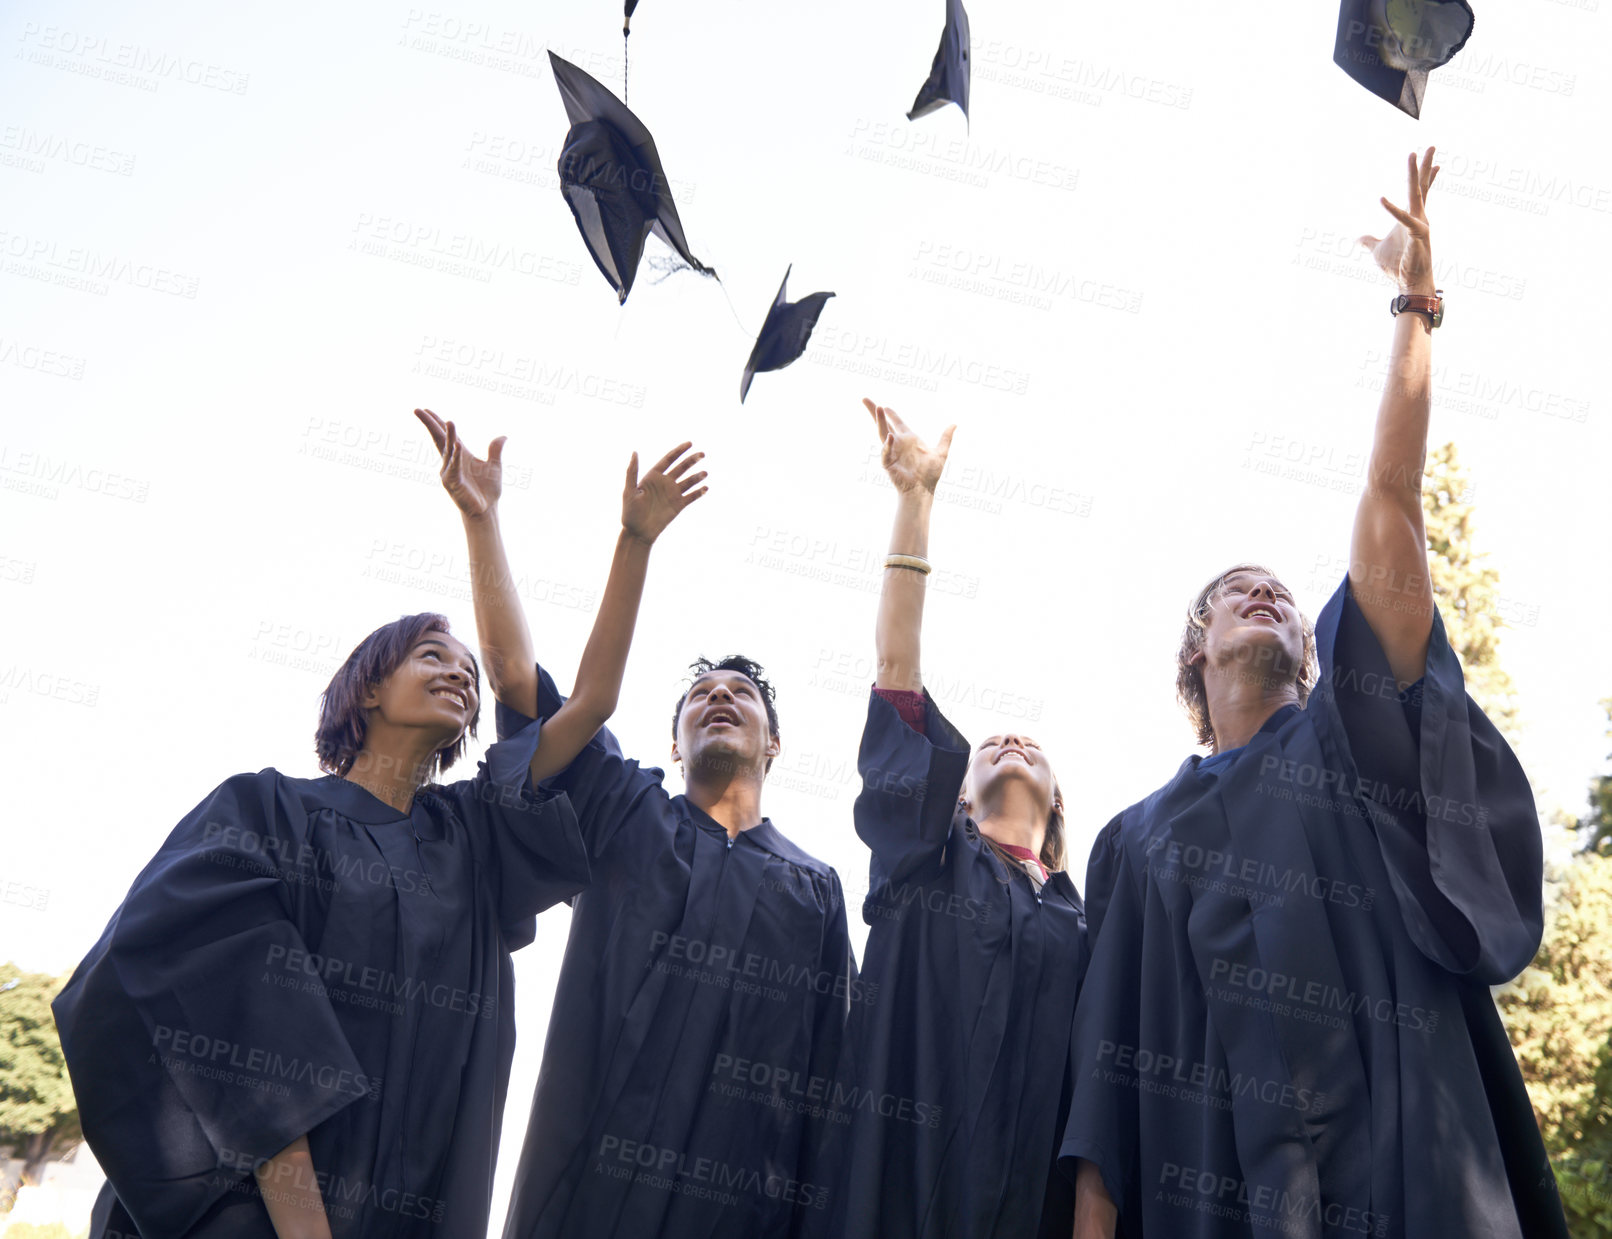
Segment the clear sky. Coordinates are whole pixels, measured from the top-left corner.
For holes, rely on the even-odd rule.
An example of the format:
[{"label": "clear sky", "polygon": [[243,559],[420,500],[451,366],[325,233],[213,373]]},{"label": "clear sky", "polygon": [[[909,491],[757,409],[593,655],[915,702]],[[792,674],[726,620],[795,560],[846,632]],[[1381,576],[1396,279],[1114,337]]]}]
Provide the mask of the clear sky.
[{"label": "clear sky", "polygon": [[[1281,21],[1197,0],[1138,5],[974,0],[972,126],[955,108],[905,121],[942,29],[941,0],[779,5],[748,0],[643,0],[633,24],[630,103],[654,132],[693,251],[723,282],[645,270],[624,309],[586,255],[554,176],[567,122],[544,55],[550,47],[620,91],[620,10],[609,4],[121,5],[0,0],[0,728],[17,780],[6,800],[0,954],[34,970],[71,968],[174,822],[229,773],[266,767],[310,775],[316,699],[336,664],[367,631],[403,613],[437,608],[472,635],[461,530],[412,407],[455,418],[474,447],[508,434],[504,525],[540,656],[568,687],[614,543],[624,463],[690,438],[708,453],[711,490],[658,545],[616,729],[629,753],[661,761],[684,666],[697,654],[749,653],[777,679],[784,745],[763,805],[788,836],[837,865],[854,901],[867,868],[850,819],[882,553],[893,508],[861,395],[894,406],[926,435],[959,424],[934,521],[925,679],[966,735],[1027,727],[1052,756],[1069,804],[1077,878],[1097,829],[1172,773],[1192,742],[1172,689],[1181,610],[1205,578],[1250,556],[1283,573],[1312,617],[1340,579],[1390,334],[1389,288],[1352,239],[1390,226],[1378,195],[1404,202],[1406,152],[1434,142],[1444,169],[1428,205],[1448,317],[1435,338],[1434,443],[1455,438],[1475,480],[1478,540],[1499,572],[1510,627],[1501,650],[1521,694],[1524,761],[1543,798],[1575,809],[1607,750],[1598,700],[1612,693],[1606,276],[1612,213],[1610,0],[1479,0],[1476,33],[1412,122],[1331,65],[1335,14],[1325,4],[1285,5]],[[567,923],[561,908],[518,957],[520,1031],[495,1220],[522,1132]],[[834,289],[806,357],[736,396],[750,337],[790,263],[792,293]]]}]

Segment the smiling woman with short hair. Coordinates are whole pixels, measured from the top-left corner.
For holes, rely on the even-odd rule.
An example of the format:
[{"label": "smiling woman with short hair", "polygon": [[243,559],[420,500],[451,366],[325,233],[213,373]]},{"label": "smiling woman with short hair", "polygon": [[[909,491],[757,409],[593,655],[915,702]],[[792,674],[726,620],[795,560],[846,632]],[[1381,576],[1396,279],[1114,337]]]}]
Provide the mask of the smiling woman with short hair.
[{"label": "smiling woman with short hair", "polygon": [[381,626],[356,646],[325,690],[315,743],[325,778],[298,779],[270,769],[227,779],[170,833],[54,1006],[86,1138],[107,1175],[91,1234],[244,1238],[483,1233],[514,1040],[512,951],[534,940],[536,914],[585,887],[590,868],[568,799],[534,792],[537,723],[491,747],[474,778],[445,785],[430,780],[456,763],[479,718],[478,665],[439,614],[421,613]]}]

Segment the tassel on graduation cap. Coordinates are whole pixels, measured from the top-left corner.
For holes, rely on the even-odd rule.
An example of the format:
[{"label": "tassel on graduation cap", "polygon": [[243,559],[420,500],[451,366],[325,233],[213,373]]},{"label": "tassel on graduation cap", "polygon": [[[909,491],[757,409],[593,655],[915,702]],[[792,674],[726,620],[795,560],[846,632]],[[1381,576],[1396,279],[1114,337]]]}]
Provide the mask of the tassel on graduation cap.
[{"label": "tassel on graduation cap", "polygon": [[624,0],[623,49],[623,103],[628,100],[628,42],[630,34],[630,20],[635,10],[638,0]]},{"label": "tassel on graduation cap", "polygon": [[1474,14],[1467,0],[1342,0],[1333,59],[1353,80],[1413,117],[1418,118],[1430,71],[1449,62],[1462,48],[1473,30]]},{"label": "tassel on graduation cap", "polygon": [[624,303],[632,287],[647,236],[653,231],[697,272],[715,277],[715,272],[695,259],[689,251],[667,178],[648,129],[622,102],[588,73],[550,52],[551,65],[571,124],[558,163],[561,188],[594,261]]},{"label": "tassel on graduation cap", "polygon": [[907,115],[909,120],[915,120],[952,102],[956,103],[967,117],[968,113],[970,78],[970,33],[967,15],[960,0],[947,0],[947,19],[929,77],[920,89],[912,109]]},{"label": "tassel on graduation cap", "polygon": [[792,270],[792,264],[786,272],[774,301],[770,307],[745,367],[741,383],[741,404],[745,401],[754,373],[780,369],[789,365],[803,354],[818,319],[827,300],[836,294],[832,292],[815,292],[796,302],[786,301],[787,281]]}]

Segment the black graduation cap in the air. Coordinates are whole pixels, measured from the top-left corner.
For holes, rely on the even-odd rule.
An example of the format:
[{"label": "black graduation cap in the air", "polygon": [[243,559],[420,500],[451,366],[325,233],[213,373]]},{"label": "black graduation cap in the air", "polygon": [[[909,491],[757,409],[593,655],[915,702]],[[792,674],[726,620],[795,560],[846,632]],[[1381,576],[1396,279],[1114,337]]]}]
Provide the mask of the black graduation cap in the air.
[{"label": "black graduation cap in the air", "polygon": [[644,124],[609,90],[583,70],[550,52],[551,65],[571,124],[558,163],[562,190],[596,264],[624,302],[632,286],[648,233],[654,232],[697,272],[715,275],[691,255],[653,139]]},{"label": "black graduation cap in the air", "polygon": [[947,0],[947,19],[929,77],[920,89],[912,109],[907,115],[909,120],[915,120],[951,102],[956,102],[966,117],[968,113],[970,78],[970,35],[967,15],[960,0]]},{"label": "black graduation cap in the air", "polygon": [[1342,0],[1333,60],[1355,81],[1412,116],[1418,118],[1430,71],[1449,62],[1468,40],[1474,24],[1474,14],[1467,0]]},{"label": "black graduation cap in the air", "polygon": [[831,292],[815,292],[796,302],[786,301],[787,281],[793,265],[787,270],[774,301],[768,311],[744,370],[741,385],[741,403],[745,401],[754,373],[781,369],[802,356],[826,301],[835,294]]}]

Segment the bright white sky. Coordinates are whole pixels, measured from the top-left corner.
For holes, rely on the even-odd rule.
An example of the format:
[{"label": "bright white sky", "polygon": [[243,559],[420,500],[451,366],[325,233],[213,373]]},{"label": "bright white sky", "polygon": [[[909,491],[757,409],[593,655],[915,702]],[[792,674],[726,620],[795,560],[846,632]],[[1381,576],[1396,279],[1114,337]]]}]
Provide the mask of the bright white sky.
[{"label": "bright white sky", "polygon": [[[657,551],[616,729],[629,753],[663,760],[682,670],[696,654],[750,653],[776,677],[786,752],[765,794],[768,815],[861,893],[867,862],[850,824],[879,572],[892,506],[860,395],[892,404],[925,433],[960,424],[934,523],[925,670],[943,705],[968,735],[1028,726],[1054,759],[1071,809],[1076,877],[1096,830],[1170,774],[1191,745],[1171,687],[1181,608],[1207,576],[1235,559],[1260,558],[1285,575],[1312,616],[1340,578],[1390,330],[1389,295],[1351,238],[1390,226],[1377,196],[1404,202],[1406,152],[1433,141],[1444,168],[1429,207],[1448,320],[1435,338],[1435,442],[1456,438],[1476,480],[1478,529],[1515,623],[1502,645],[1528,724],[1522,755],[1542,795],[1574,809],[1607,750],[1598,699],[1612,693],[1606,271],[1612,215],[1610,0],[1479,0],[1476,34],[1454,65],[1434,75],[1420,123],[1366,93],[1330,63],[1336,12],[1307,3],[1264,25],[1199,0],[1127,5],[975,0],[972,131],[956,108],[906,122],[944,21],[941,0],[764,4],[746,0],[644,0],[635,20],[630,101],[655,134],[694,253],[724,278],[642,276],[624,310],[589,259],[554,181],[566,120],[543,50],[553,48],[620,91],[619,9],[610,4],[143,6],[3,0],[0,19],[0,610],[6,617],[0,728],[17,778],[7,798],[0,956],[39,971],[71,968],[174,822],[226,775],[267,766],[308,775],[319,690],[357,639],[401,613],[438,608],[472,636],[461,529],[411,409],[423,403],[458,421],[474,446],[509,435],[504,523],[540,654],[569,685],[616,534],[624,462],[692,437],[708,454],[712,492],[670,528]],[[518,957],[520,1030],[495,1225],[524,1125],[568,921],[560,909]],[[835,289],[805,359],[736,395],[752,333],[790,262],[793,294]]]}]

